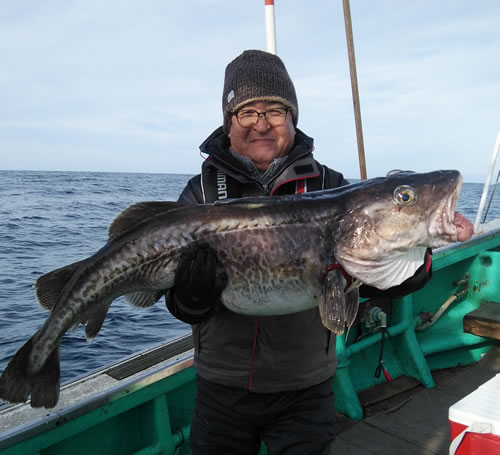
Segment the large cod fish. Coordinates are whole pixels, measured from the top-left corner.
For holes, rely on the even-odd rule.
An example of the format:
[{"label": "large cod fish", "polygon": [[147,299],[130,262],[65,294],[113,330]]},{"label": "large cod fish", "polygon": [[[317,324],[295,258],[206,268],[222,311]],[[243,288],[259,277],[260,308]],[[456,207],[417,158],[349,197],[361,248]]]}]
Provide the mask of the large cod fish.
[{"label": "large cod fish", "polygon": [[36,291],[40,304],[51,312],[45,323],[14,356],[0,378],[0,399],[12,402],[25,402],[31,394],[31,407],[54,407],[59,399],[59,343],[65,332],[85,320],[87,340],[97,336],[112,301],[122,295],[132,304],[139,307],[150,307],[175,284],[175,271],[182,253],[202,245],[211,247],[229,277],[220,301],[230,310],[247,315],[273,315],[297,312],[318,306],[325,326],[337,334],[352,324],[357,311],[358,295],[355,284],[347,288],[337,265],[359,282],[384,289],[397,285],[414,274],[423,261],[425,249],[468,239],[473,231],[471,223],[454,210],[462,182],[460,172],[449,170],[419,174],[403,172],[383,178],[377,178],[330,190],[282,197],[245,199],[211,205],[187,205],[171,202],[148,202],[132,205],[121,213],[109,227],[109,242],[91,257],[43,275],[36,282]]}]

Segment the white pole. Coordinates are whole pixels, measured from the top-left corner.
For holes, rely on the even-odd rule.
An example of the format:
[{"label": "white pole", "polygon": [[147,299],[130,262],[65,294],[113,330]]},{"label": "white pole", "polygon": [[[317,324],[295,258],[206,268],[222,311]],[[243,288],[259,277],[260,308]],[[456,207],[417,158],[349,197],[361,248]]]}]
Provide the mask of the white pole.
[{"label": "white pole", "polygon": [[497,157],[500,146],[500,131],[499,131],[493,151],[492,157],[489,170],[486,181],[484,186],[483,193],[481,198],[479,207],[474,225],[474,232],[478,232],[481,217],[484,207],[486,201],[487,195],[490,185],[491,178],[494,170]]},{"label": "white pole", "polygon": [[277,55],[276,34],[275,22],[274,5],[274,0],[265,0],[265,15],[266,31],[267,51],[273,54]]}]

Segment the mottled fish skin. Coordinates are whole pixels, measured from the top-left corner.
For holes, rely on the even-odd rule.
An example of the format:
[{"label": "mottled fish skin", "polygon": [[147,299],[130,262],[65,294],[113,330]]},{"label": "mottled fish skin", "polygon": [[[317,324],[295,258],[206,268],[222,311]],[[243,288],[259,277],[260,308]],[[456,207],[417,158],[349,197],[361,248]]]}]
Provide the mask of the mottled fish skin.
[{"label": "mottled fish skin", "polygon": [[[453,221],[461,178],[457,171],[436,171],[428,174],[400,174],[358,183],[333,190],[282,197],[243,199],[222,204],[186,206],[170,202],[147,202],[133,205],[120,214],[110,227],[110,241],[91,257],[44,275],[36,283],[37,295],[42,306],[52,311],[47,321],[14,357],[0,378],[0,399],[15,402],[25,401],[31,393],[32,406],[53,407],[57,402],[59,391],[58,345],[65,332],[82,321],[86,321],[86,336],[90,339],[97,335],[112,301],[123,294],[132,305],[149,307],[174,285],[175,272],[180,256],[188,249],[206,245],[212,248],[228,275],[228,281],[220,299],[229,310],[249,315],[266,315],[287,314],[319,306],[325,325],[339,335],[356,316],[357,294],[344,298],[339,274],[325,275],[328,265],[335,260],[353,276],[368,284],[377,283],[396,285],[413,274],[415,269],[408,267],[404,275],[392,278],[392,257],[404,262],[407,253],[418,248],[434,247],[458,240]],[[412,188],[414,198],[408,204],[407,193],[401,194],[401,186]]]}]

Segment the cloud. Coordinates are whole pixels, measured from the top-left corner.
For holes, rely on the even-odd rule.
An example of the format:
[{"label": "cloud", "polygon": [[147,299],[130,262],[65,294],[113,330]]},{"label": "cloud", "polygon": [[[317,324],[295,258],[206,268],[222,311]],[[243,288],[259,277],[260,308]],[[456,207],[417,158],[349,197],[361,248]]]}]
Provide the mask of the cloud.
[{"label": "cloud", "polygon": [[[86,2],[54,0],[36,3],[20,0],[3,2],[0,23],[0,105],[0,143],[3,168],[114,170],[196,173],[201,165],[197,146],[221,123],[221,94],[225,65],[245,48],[265,48],[264,10],[253,2],[195,1],[132,1]],[[406,3],[393,0],[382,0],[369,10],[363,2],[351,2],[363,125],[369,176],[379,175],[392,167],[423,169],[452,166],[472,175],[485,174],[498,126],[500,66],[497,56],[500,40],[497,24],[500,13],[500,5],[495,1],[423,1]],[[299,127],[315,138],[317,158],[352,178],[357,176],[357,149],[341,2],[320,1],[310,5],[298,0],[276,1],[278,50],[295,82],[300,106]]]}]

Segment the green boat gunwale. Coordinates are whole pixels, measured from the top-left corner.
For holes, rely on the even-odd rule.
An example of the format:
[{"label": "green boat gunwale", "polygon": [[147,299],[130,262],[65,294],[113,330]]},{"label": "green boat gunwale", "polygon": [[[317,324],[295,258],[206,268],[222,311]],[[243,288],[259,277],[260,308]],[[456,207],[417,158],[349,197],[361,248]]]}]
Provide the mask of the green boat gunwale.
[{"label": "green boat gunwale", "polygon": [[[0,425],[2,421],[2,413],[7,421],[10,414],[19,411],[24,413],[28,417],[31,413],[36,415],[33,419],[9,429],[0,435],[0,450],[6,449],[26,440],[60,427],[83,416],[146,388],[150,385],[156,383],[190,368],[193,362],[193,352],[191,348],[148,366],[144,369],[130,375],[123,379],[114,379],[115,382],[109,385],[108,377],[112,379],[113,370],[127,363],[134,363],[142,357],[158,350],[167,348],[167,351],[176,351],[176,347],[192,345],[192,336],[189,334],[127,358],[117,363],[65,383],[61,388],[61,404],[51,410],[29,408],[29,402],[20,404],[8,405],[0,411]],[[69,404],[65,403],[64,396],[82,384],[99,378],[104,377],[103,390],[96,393],[91,391],[86,397],[79,399]],[[37,414],[46,414],[41,417]]]}]

